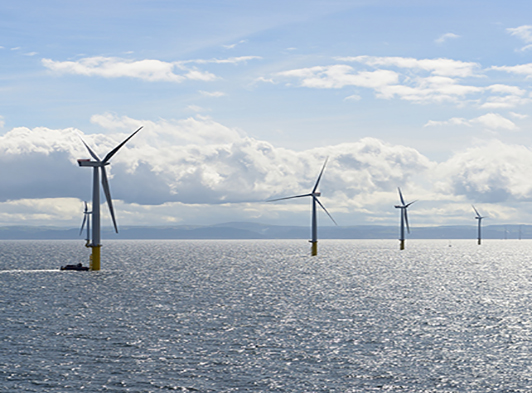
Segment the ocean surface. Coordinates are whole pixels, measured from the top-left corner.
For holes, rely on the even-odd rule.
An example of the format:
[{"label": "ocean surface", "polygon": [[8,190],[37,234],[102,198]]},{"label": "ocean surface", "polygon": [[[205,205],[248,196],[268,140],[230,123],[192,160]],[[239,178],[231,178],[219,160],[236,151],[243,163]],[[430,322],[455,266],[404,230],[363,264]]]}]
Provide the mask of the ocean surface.
[{"label": "ocean surface", "polygon": [[406,250],[398,251],[398,240],[321,240],[318,257],[309,257],[309,244],[303,240],[218,241],[214,240],[138,241],[103,241],[101,272],[59,272],[60,265],[88,261],[89,250],[79,241],[0,241],[0,392],[363,392],[367,391],[442,392],[532,392],[532,240],[487,240],[480,246],[473,240],[407,240]]}]

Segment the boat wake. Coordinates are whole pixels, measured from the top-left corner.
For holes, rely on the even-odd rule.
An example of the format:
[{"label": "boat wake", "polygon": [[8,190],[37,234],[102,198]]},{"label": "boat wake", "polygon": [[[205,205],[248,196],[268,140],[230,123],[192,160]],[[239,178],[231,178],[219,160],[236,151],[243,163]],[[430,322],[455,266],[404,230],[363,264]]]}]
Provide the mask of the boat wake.
[{"label": "boat wake", "polygon": [[28,270],[18,269],[15,269],[11,270],[0,270],[0,274],[19,273],[31,273],[50,272],[60,272],[60,270],[58,269],[40,269]]}]

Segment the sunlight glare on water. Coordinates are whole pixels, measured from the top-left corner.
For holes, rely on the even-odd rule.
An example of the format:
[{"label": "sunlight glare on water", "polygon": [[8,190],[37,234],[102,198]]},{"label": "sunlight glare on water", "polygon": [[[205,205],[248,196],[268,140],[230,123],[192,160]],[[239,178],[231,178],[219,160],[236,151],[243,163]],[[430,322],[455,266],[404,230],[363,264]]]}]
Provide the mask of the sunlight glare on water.
[{"label": "sunlight glare on water", "polygon": [[322,240],[318,257],[308,257],[309,245],[304,240],[228,241],[170,241],[106,241],[102,251],[102,270],[98,272],[60,272],[59,266],[88,260],[89,251],[75,241],[0,241],[0,392],[31,392],[126,391],[136,392],[177,391],[221,392],[238,391],[274,391],[343,392],[376,391],[441,392],[532,391],[532,339],[530,259],[532,240],[487,240],[479,247],[474,240],[408,240],[406,250],[399,252],[397,240]]}]

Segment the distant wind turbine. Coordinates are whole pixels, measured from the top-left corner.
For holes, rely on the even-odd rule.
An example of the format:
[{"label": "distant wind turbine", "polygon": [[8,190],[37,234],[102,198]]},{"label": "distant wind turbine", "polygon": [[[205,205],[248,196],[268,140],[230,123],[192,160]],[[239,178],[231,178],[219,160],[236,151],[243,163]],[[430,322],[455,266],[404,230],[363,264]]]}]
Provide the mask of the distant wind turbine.
[{"label": "distant wind turbine", "polygon": [[83,139],[81,140],[94,160],[86,159],[79,159],[78,164],[82,167],[93,167],[92,221],[92,242],[88,247],[92,247],[92,251],[90,267],[91,270],[100,270],[101,227],[100,218],[100,190],[99,186],[101,170],[101,179],[102,185],[113,223],[116,233],[118,232],[107,176],[105,166],[109,165],[109,160],[136,134],[144,127],[140,127],[126,139],[112,150],[101,160],[95,152],[87,145]]},{"label": "distant wind turbine", "polygon": [[404,231],[406,222],[407,232],[410,233],[407,212],[407,208],[411,205],[416,201],[411,202],[407,204],[405,202],[403,196],[399,187],[398,189],[401,205],[395,205],[395,208],[401,209],[400,232],[400,250],[404,250],[405,246],[405,233]]},{"label": "distant wind turbine", "polygon": [[476,214],[475,220],[476,218],[478,221],[478,245],[481,245],[481,222],[484,217],[480,215],[476,208],[472,205],[473,208]]},{"label": "distant wind turbine", "polygon": [[311,197],[312,203],[312,240],[310,240],[311,244],[311,255],[316,257],[317,253],[317,209],[316,204],[318,204],[325,212],[333,222],[337,225],[336,221],[332,217],[327,210],[319,200],[318,198],[322,194],[319,192],[317,192],[318,186],[324,171],[326,165],[328,160],[328,157],[324,163],[320,173],[318,177],[314,187],[310,193],[306,194],[299,195],[281,198],[271,200],[267,201],[270,202],[284,200],[305,197]]},{"label": "distant wind turbine", "polygon": [[88,207],[87,202],[84,202],[85,207],[84,212],[84,216],[80,230],[79,236],[80,235],[81,235],[85,226],[86,223],[87,225],[86,238],[86,247],[90,247],[90,215],[93,213],[90,211],[88,211]]}]

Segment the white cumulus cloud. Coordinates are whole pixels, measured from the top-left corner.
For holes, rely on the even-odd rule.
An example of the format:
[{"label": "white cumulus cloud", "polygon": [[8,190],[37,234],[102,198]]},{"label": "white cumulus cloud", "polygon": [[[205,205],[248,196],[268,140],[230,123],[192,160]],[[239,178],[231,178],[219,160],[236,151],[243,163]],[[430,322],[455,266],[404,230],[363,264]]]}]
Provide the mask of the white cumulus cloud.
[{"label": "white cumulus cloud", "polygon": [[438,172],[438,178],[443,179],[440,185],[441,189],[459,195],[464,195],[472,201],[479,201],[493,203],[498,203],[510,200],[530,200],[532,196],[532,184],[528,179],[528,175],[532,169],[532,152],[528,147],[517,145],[509,145],[496,140],[493,140],[478,146],[469,148],[454,155],[451,159],[439,165]]},{"label": "white cumulus cloud", "polygon": [[[517,203],[532,198],[532,185],[526,178],[532,169],[532,152],[528,148],[495,141],[457,152],[447,162],[435,163],[411,147],[389,143],[373,138],[297,151],[280,147],[251,137],[241,130],[226,126],[208,117],[198,115],[184,119],[151,121],[107,114],[94,115],[91,120],[105,130],[100,134],[86,134],[73,128],[59,129],[17,127],[0,136],[0,166],[17,170],[0,172],[3,189],[0,205],[0,222],[49,223],[51,219],[55,222],[78,222],[82,213],[82,201],[91,199],[92,171],[78,166],[76,160],[90,157],[79,138],[79,134],[102,157],[141,125],[145,127],[114,156],[108,169],[110,184],[119,224],[208,223],[239,219],[273,220],[282,217],[308,214],[308,205],[305,201],[264,205],[266,199],[305,193],[312,189],[325,158],[329,159],[320,187],[323,202],[341,225],[351,225],[355,223],[342,221],[342,217],[363,217],[364,222],[384,222],[394,215],[393,205],[397,199],[398,185],[412,199],[421,199],[411,217],[418,222],[430,220],[421,213],[445,205],[446,211],[458,211],[469,202],[498,203],[502,201]],[[488,127],[505,130],[514,128],[498,115],[490,113],[470,120],[455,117],[445,124]]]}]

